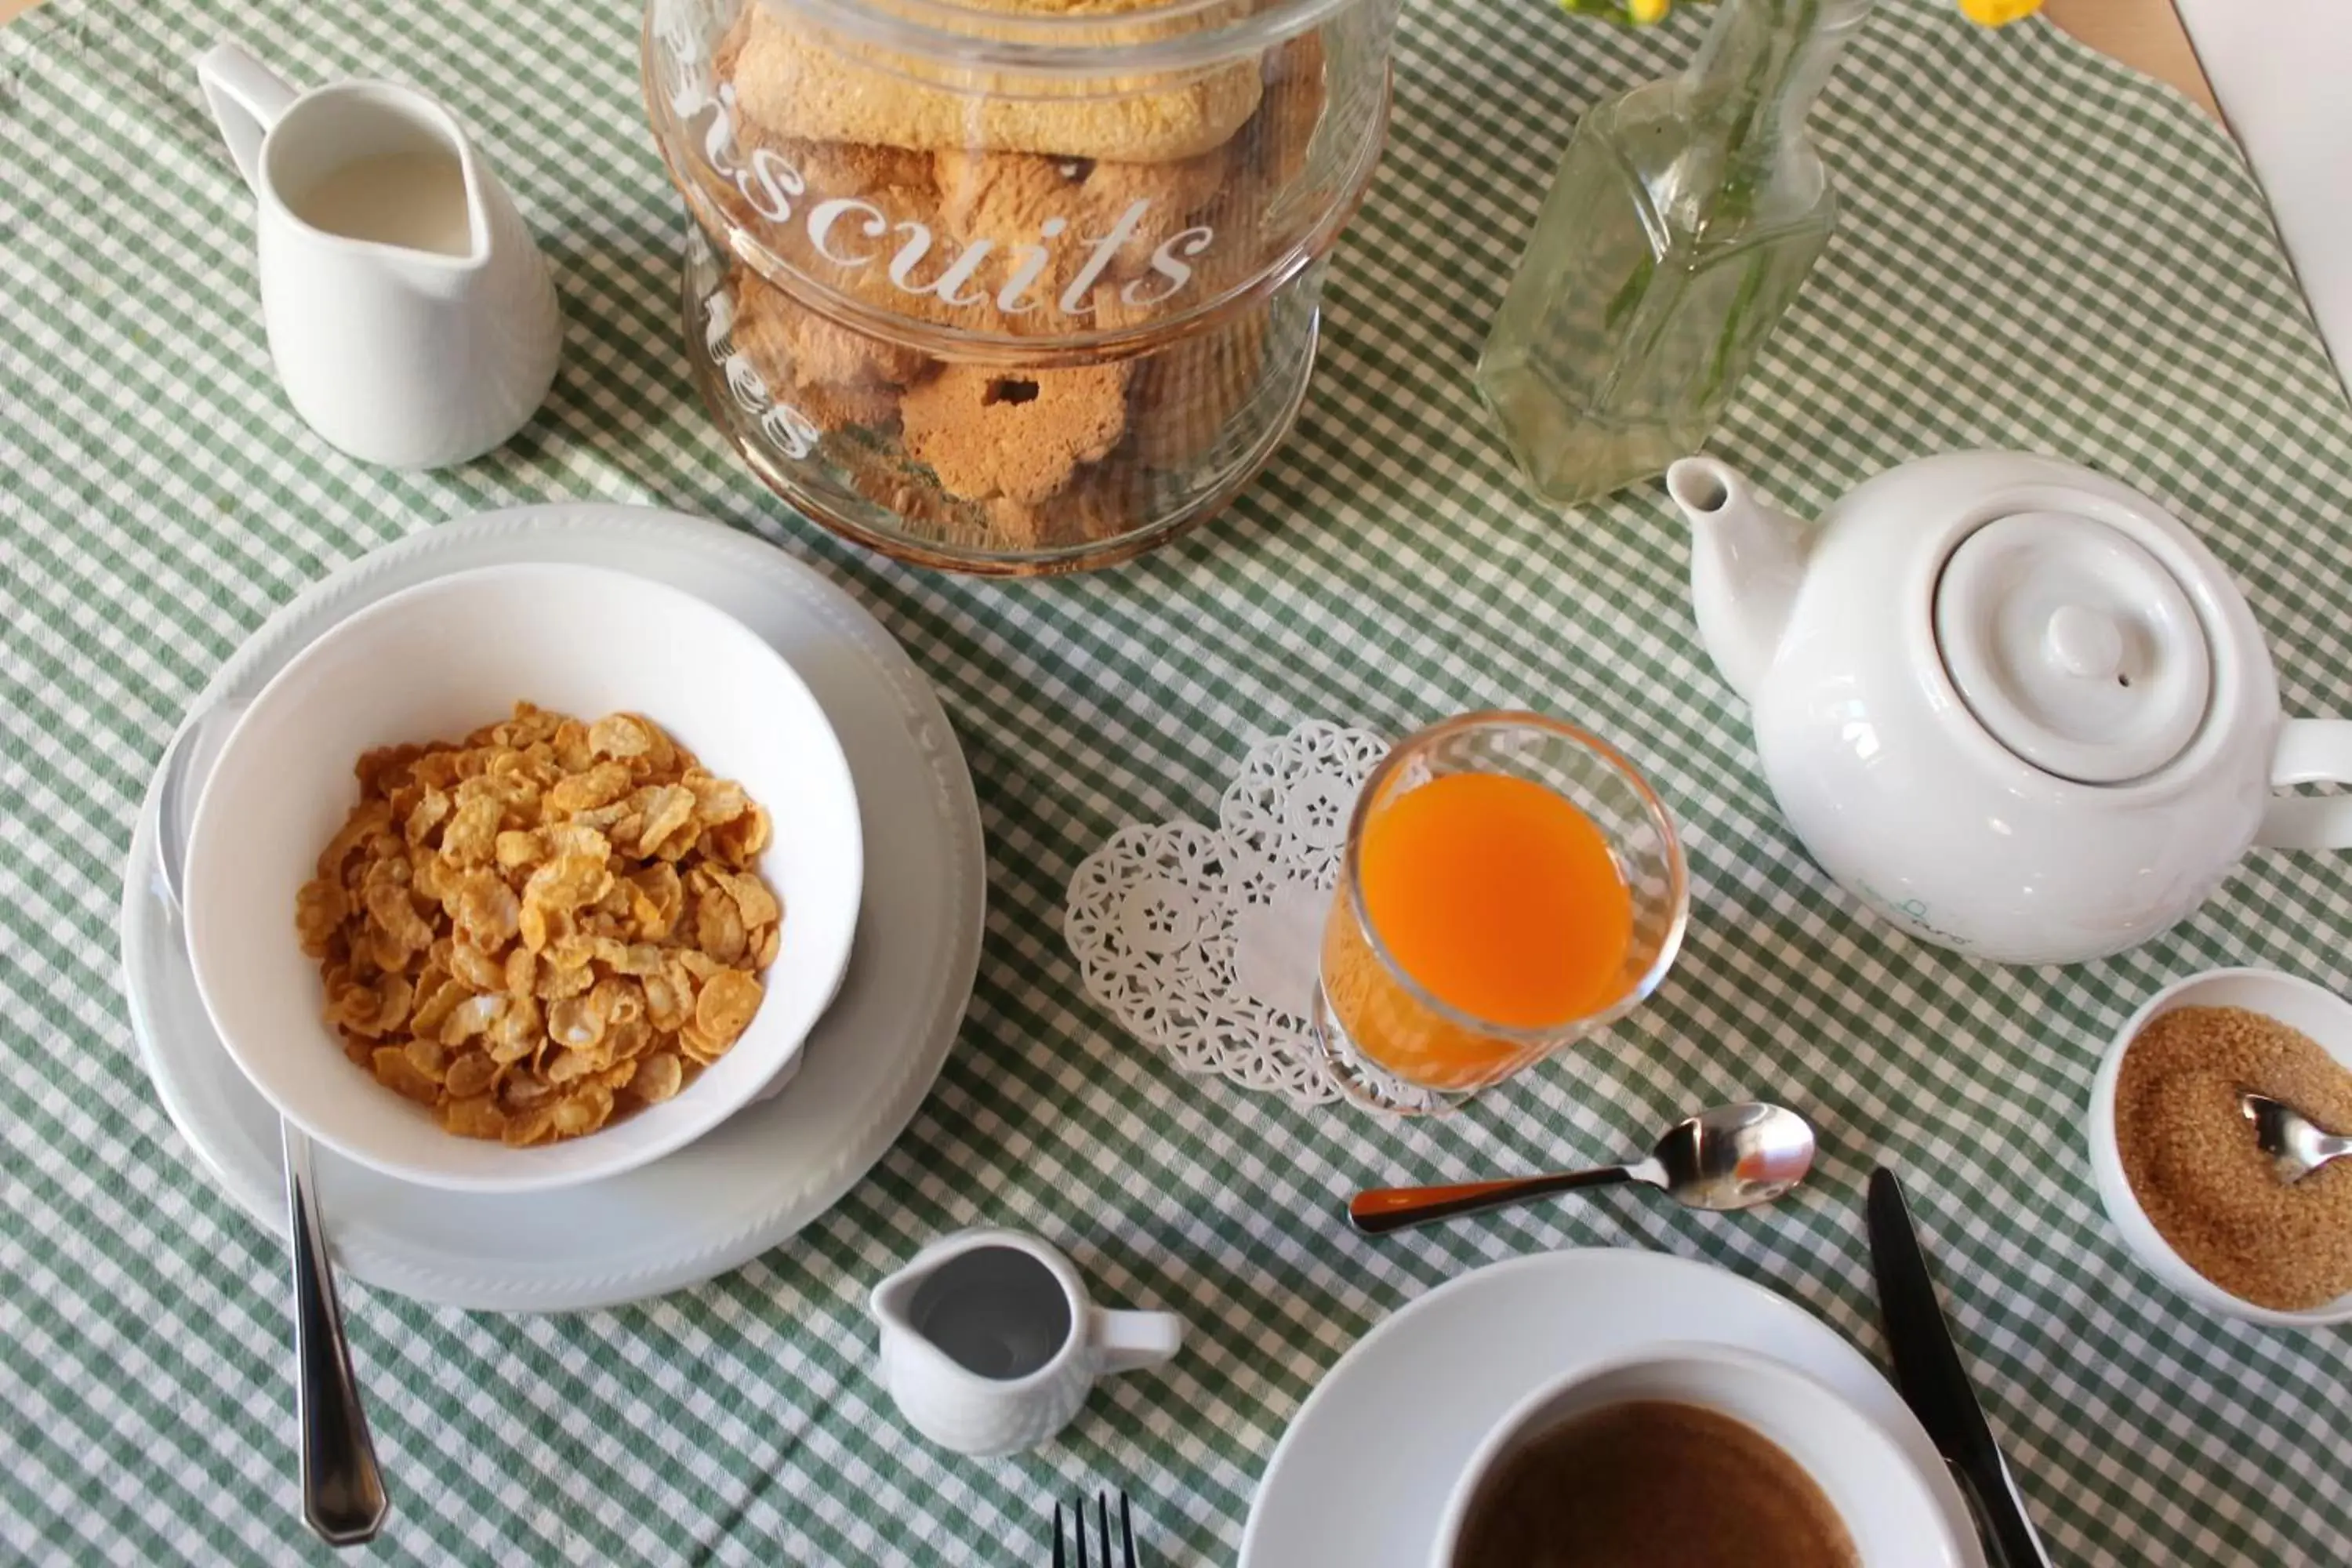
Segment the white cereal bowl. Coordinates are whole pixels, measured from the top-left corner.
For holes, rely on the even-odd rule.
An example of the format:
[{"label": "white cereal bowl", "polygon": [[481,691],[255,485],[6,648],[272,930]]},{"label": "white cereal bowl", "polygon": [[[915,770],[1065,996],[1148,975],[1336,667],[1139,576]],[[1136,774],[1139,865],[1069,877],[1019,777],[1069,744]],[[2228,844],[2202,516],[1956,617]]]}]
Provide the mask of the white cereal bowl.
[{"label": "white cereal bowl", "polygon": [[1887,1433],[1827,1386],[1774,1359],[1715,1343],[1656,1343],[1626,1356],[1580,1367],[1535,1390],[1505,1415],[1471,1457],[1448,1500],[1430,1561],[1431,1568],[1454,1568],[1465,1524],[1486,1480],[1527,1446],[1575,1416],[1633,1401],[1658,1400],[1698,1405],[1739,1421],[1776,1445],[1814,1480],[1847,1529],[1862,1568],[1958,1568],[1963,1560],[1946,1515],[1926,1480]]},{"label": "white cereal bowl", "polygon": [[2090,1162],[2099,1195],[2111,1222],[2141,1265],[2178,1294],[2212,1313],[2278,1327],[2319,1327],[2352,1321],[2352,1293],[2317,1308],[2291,1311],[2264,1308],[2232,1295],[2192,1268],[2158,1231],[2133,1193],[2120,1157],[2116,1131],[2115,1098],[2122,1060],[2132,1041],[2159,1016],[2183,1006],[2235,1006],[2265,1015],[2310,1037],[2341,1064],[2352,1068],[2352,1003],[2309,981],[2263,968],[2228,968],[2189,975],[2159,990],[2126,1022],[2109,1046],[2092,1088],[2088,1135]]},{"label": "white cereal bowl", "polygon": [[[248,706],[226,742],[203,791],[188,843],[184,894],[192,967],[211,1021],[237,1066],[280,1114],[346,1157],[395,1177],[438,1188],[510,1193],[562,1187],[616,1174],[675,1151],[722,1121],[792,1066],[845,972],[862,891],[863,845],[857,802],[846,761],[824,710],[789,664],[767,642],[698,597],[622,572],[550,563],[458,573],[388,597],[332,627],[284,668]],[[506,717],[518,699],[591,721],[613,710],[638,711],[661,725],[718,776],[739,780],[775,823],[760,868],[785,905],[782,944],[757,1015],[734,1047],[678,1095],[585,1138],[521,1150],[444,1133],[430,1113],[352,1066],[326,1023],[318,965],[301,952],[293,927],[296,894],[357,798],[352,765],[369,748],[407,742],[450,740]]]}]

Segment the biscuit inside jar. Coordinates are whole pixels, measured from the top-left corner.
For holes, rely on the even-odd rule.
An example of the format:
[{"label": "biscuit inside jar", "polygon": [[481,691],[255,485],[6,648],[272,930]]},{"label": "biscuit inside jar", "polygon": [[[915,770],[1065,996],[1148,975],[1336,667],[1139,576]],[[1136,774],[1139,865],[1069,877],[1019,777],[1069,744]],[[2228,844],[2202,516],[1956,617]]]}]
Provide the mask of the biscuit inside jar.
[{"label": "biscuit inside jar", "polygon": [[1038,550],[1117,537],[1150,522],[1156,476],[1182,474],[1213,449],[1259,384],[1272,312],[1261,302],[1223,326],[1190,334],[1128,359],[1092,364],[1028,368],[939,363],[906,347],[835,324],[745,269],[737,268],[734,347],[749,359],[775,400],[793,407],[822,437],[821,453],[868,500],[936,533],[997,549]]},{"label": "biscuit inside jar", "polygon": [[899,406],[908,456],[930,468],[943,487],[961,498],[984,502],[1005,500],[1034,507],[1067,489],[1082,466],[1108,457],[1127,430],[1129,363],[1118,363],[1009,373],[981,366],[949,365],[906,392]]},{"label": "biscuit inside jar", "polygon": [[920,150],[962,149],[1160,162],[1187,157],[1223,145],[1255,113],[1265,89],[1260,70],[1248,61],[1151,78],[1120,79],[1118,92],[1043,93],[1033,78],[974,81],[969,72],[946,73],[903,51],[834,38],[754,4],[746,6],[731,55],[731,78],[743,111],[781,134],[826,142],[873,142]]}]

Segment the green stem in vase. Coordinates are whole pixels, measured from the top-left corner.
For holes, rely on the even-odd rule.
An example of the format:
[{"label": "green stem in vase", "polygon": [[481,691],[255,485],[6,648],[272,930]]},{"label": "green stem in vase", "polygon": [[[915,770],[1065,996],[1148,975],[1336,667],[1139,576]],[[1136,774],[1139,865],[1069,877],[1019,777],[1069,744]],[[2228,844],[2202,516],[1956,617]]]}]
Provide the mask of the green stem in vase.
[{"label": "green stem in vase", "polygon": [[[1761,33],[1744,52],[1725,42],[1726,51],[1747,56],[1730,82],[1730,97],[1719,150],[1721,175],[1696,226],[1702,244],[1718,226],[1735,229],[1754,218],[1756,196],[1778,170],[1780,138],[1800,129],[1808,102],[1796,105],[1797,125],[1787,124],[1787,90],[1799,67],[1798,56],[1812,39],[1820,22],[1822,0],[1735,0],[1740,10],[1726,26],[1747,26]],[[1704,94],[1708,88],[1701,82],[1693,90]]]},{"label": "green stem in vase", "polygon": [[1746,368],[1738,357],[1740,344],[1762,294],[1769,268],[1769,257],[1759,253],[1745,258],[1740,282],[1715,347],[1703,384],[1703,396],[1718,399],[1728,395],[1731,382]]},{"label": "green stem in vase", "polygon": [[1606,326],[1616,328],[1626,324],[1645,296],[1656,271],[1655,258],[1643,258],[1637,264],[1618,290],[1604,311],[1603,320]]},{"label": "green stem in vase", "polygon": [[[1800,135],[1813,94],[1801,90],[1807,49],[1818,47],[1823,0],[1732,0],[1745,8],[1728,26],[1748,26],[1757,33],[1743,49],[1727,38],[1724,50],[1742,59],[1732,78],[1719,152],[1719,176],[1695,225],[1694,245],[1738,247],[1759,216],[1759,202],[1781,165],[1784,138]],[[1771,324],[1754,321],[1773,267],[1770,254],[1759,251],[1741,258],[1739,280],[1701,378],[1698,395],[1702,403],[1723,403],[1747,367],[1741,344],[1763,337]],[[1775,317],[1785,308],[1786,300],[1769,302]]]},{"label": "green stem in vase", "polygon": [[1598,103],[1578,126],[1479,363],[1479,386],[1538,494],[1572,504],[1654,472],[1701,445],[1820,251],[1835,215],[1825,174],[1804,133],[1805,112],[1871,0],[1722,0],[1712,28],[1687,72]]}]

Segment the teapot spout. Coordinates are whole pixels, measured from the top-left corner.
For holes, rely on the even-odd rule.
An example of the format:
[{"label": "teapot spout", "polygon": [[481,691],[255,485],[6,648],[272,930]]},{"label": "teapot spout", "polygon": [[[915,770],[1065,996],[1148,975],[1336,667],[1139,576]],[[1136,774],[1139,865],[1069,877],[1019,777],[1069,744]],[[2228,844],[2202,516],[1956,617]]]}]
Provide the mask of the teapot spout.
[{"label": "teapot spout", "polygon": [[1692,526],[1692,599],[1701,640],[1722,676],[1742,700],[1752,704],[1777,650],[1805,569],[1811,530],[1803,521],[1762,503],[1746,479],[1728,466],[1711,458],[1693,458],[1675,462],[1666,473],[1667,493]]}]

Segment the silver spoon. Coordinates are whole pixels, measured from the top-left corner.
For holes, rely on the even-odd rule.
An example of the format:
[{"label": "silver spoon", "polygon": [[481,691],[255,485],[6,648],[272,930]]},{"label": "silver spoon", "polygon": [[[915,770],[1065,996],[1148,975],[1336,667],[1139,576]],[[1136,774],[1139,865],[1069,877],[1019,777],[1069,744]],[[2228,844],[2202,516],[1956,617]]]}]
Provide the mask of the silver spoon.
[{"label": "silver spoon", "polygon": [[[350,1356],[316,1197],[310,1140],[293,1121],[280,1121],[290,1236],[302,1510],[306,1525],[323,1542],[338,1548],[374,1539],[389,1513],[389,1504]],[[194,769],[200,731],[219,739],[234,714],[215,710],[183,727],[166,759],[158,807],[157,858],[165,894],[176,917],[184,921],[184,882],[187,805],[183,798]]]},{"label": "silver spoon", "polygon": [[1811,1127],[1795,1111],[1771,1104],[1743,1102],[1712,1109],[1673,1125],[1656,1142],[1648,1158],[1630,1164],[1462,1184],[1367,1190],[1357,1194],[1347,1206],[1348,1220],[1360,1233],[1375,1236],[1575,1189],[1638,1182],[1658,1187],[1686,1206],[1722,1211],[1744,1208],[1779,1198],[1804,1178],[1815,1156],[1816,1142]]},{"label": "silver spoon", "polygon": [[2253,1092],[2241,1090],[2239,1101],[2241,1111],[2254,1126],[2259,1147],[2273,1158],[2274,1169],[2281,1182],[2292,1184],[2329,1162],[2352,1153],[2352,1137],[2331,1135],[2281,1101]]}]

